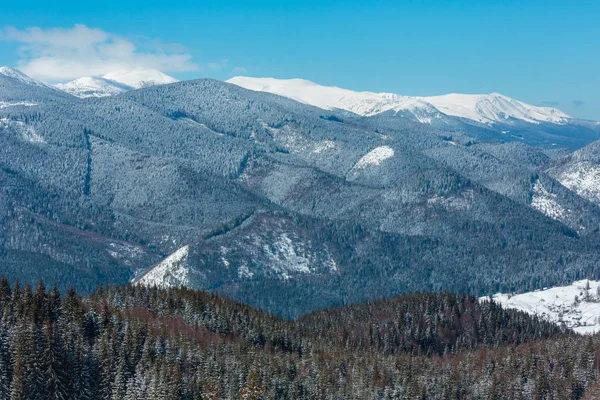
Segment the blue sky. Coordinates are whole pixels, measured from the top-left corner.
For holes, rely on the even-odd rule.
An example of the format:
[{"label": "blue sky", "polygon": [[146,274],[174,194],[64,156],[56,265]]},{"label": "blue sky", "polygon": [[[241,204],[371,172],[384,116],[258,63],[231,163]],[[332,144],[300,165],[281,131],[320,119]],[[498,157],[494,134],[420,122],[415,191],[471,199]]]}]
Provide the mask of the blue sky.
[{"label": "blue sky", "polygon": [[283,78],[300,77],[327,85],[334,85],[355,90],[385,91],[408,95],[433,95],[453,92],[470,93],[498,92],[534,104],[555,106],[577,117],[600,120],[600,1],[526,1],[231,1],[208,2],[194,1],[122,1],[106,0],[100,2],[28,0],[26,9],[18,2],[0,1],[0,64],[21,67],[31,74],[49,81],[63,81],[82,72],[95,74],[116,66],[157,67],[180,79],[206,77],[225,79],[238,74]]}]

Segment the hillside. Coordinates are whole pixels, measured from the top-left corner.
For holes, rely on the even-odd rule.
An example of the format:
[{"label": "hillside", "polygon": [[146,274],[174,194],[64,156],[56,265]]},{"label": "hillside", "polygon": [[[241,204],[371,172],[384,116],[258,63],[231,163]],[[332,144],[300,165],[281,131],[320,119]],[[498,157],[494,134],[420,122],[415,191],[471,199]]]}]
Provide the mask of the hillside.
[{"label": "hillside", "polygon": [[63,297],[56,289],[47,291],[41,282],[34,291],[28,286],[9,286],[7,279],[0,279],[0,398],[23,398],[43,397],[85,399],[116,398],[171,398],[175,399],[264,398],[293,399],[335,398],[414,398],[443,399],[451,396],[463,398],[592,398],[598,389],[595,355],[600,349],[597,336],[586,339],[537,318],[468,296],[417,294],[347,308],[326,310],[305,316],[297,321],[286,321],[233,301],[212,294],[181,289],[160,290],[141,286],[106,287],[83,299],[72,290]]}]

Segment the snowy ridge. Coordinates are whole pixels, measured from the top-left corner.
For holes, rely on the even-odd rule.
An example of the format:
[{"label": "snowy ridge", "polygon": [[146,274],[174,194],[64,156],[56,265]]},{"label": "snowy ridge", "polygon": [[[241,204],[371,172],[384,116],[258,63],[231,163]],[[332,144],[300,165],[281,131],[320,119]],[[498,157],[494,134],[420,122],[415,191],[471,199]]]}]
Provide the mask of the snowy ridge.
[{"label": "snowy ridge", "polygon": [[109,73],[99,77],[82,77],[67,83],[55,85],[58,89],[81,98],[94,97],[103,97],[115,95],[128,91],[158,85],[178,82],[178,80],[161,72],[156,70],[133,70],[131,71],[118,71]]},{"label": "snowy ridge", "polygon": [[155,286],[163,288],[185,286],[189,284],[189,270],[186,264],[190,247],[186,245],[177,250],[137,279],[134,279],[135,282],[144,285],[151,286]]},{"label": "snowy ridge", "polygon": [[57,84],[56,87],[61,90],[68,93],[81,98],[96,97],[105,97],[119,94],[133,89],[134,88],[100,77],[83,77],[64,84]]},{"label": "snowy ridge", "polygon": [[157,70],[124,70],[122,71],[116,71],[103,75],[102,78],[126,85],[136,89],[152,86],[173,83],[178,82],[178,80]]},{"label": "snowy ridge", "polygon": [[52,88],[52,87],[44,83],[34,79],[24,74],[20,71],[9,67],[4,66],[0,68],[0,75],[15,79],[25,84],[47,88]]},{"label": "snowy ridge", "polygon": [[364,116],[370,116],[389,111],[410,113],[421,123],[429,123],[443,115],[469,119],[480,123],[491,124],[516,120],[537,124],[542,123],[565,124],[572,118],[558,109],[530,105],[497,93],[480,95],[454,94],[428,97],[406,96],[389,93],[357,92],[336,87],[321,86],[310,81],[299,79],[254,78],[239,76],[226,81],[250,90],[273,93],[324,109],[343,109]]},{"label": "snowy ridge", "polygon": [[[497,302],[504,307],[520,310],[559,324],[563,323],[577,332],[590,334],[600,331],[600,281],[581,280],[574,282],[568,286],[554,288],[514,295],[498,293],[492,296],[493,301]],[[479,300],[490,299],[487,297],[483,297]]]},{"label": "snowy ridge", "polygon": [[515,119],[531,123],[537,123],[544,122],[558,124],[565,124],[571,117],[557,109],[546,107],[538,107],[530,105],[497,93],[492,93],[487,95],[451,94],[441,96],[423,97],[422,99],[431,104],[443,113],[447,115],[473,120],[482,123],[487,123],[502,122],[511,119]]}]

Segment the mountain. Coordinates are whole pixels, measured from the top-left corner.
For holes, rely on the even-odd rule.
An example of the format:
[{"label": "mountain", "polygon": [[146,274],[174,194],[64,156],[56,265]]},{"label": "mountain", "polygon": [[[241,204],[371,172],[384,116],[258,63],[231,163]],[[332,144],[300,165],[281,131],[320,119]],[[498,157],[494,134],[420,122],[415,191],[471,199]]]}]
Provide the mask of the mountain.
[{"label": "mountain", "polygon": [[138,69],[136,70],[126,70],[116,71],[103,75],[103,78],[110,80],[138,89],[151,86],[174,83],[178,80],[157,70],[146,70]]},{"label": "mountain", "polygon": [[18,81],[27,85],[41,87],[45,88],[49,88],[50,86],[43,83],[28,76],[24,74],[20,71],[3,65],[0,69],[0,75],[9,78],[14,79]]},{"label": "mountain", "polygon": [[[461,291],[479,295],[520,290],[532,290],[597,275],[600,262],[598,206],[580,197],[547,175],[543,167],[560,156],[554,151],[521,143],[484,142],[463,132],[442,131],[432,125],[384,113],[366,117],[338,110],[325,110],[273,94],[258,92],[215,80],[195,80],[128,91],[119,95],[82,100],[52,88],[42,88],[0,75],[0,83],[24,99],[39,98],[35,106],[11,106],[0,110],[0,272],[23,282],[36,282],[41,277],[65,290],[72,286],[86,293],[105,283],[137,282],[165,287],[185,285],[221,293],[289,318],[311,310],[417,291]],[[532,200],[537,192],[550,197],[567,212],[557,215],[540,212]]]},{"label": "mountain", "polygon": [[[388,93],[357,92],[336,87],[322,86],[306,80],[298,79],[283,80],[270,78],[254,78],[238,76],[228,80],[229,83],[235,84],[251,90],[268,92],[281,95],[308,104],[327,109],[343,109],[364,116],[370,116],[388,111],[410,111],[420,122],[430,122],[434,118],[440,118],[443,114],[471,120],[481,123],[491,124],[512,119],[532,123],[544,122],[562,124],[573,118],[556,109],[545,107],[536,107],[510,98],[497,93],[481,95],[450,94],[442,96],[422,97],[404,96]],[[429,119],[422,118],[425,114]]]},{"label": "mountain", "polygon": [[9,67],[0,67],[0,109],[10,107],[27,107],[34,106],[42,102],[48,102],[65,101],[73,97],[51,86],[31,78],[19,71]]},{"label": "mountain", "polygon": [[152,86],[177,82],[176,79],[156,70],[127,70],[125,71],[117,71],[106,74],[100,77],[83,77],[67,83],[55,85],[60,90],[81,98],[94,97],[102,97],[115,95],[136,89]]},{"label": "mountain", "polygon": [[116,95],[133,89],[132,87],[100,77],[83,77],[64,84],[57,84],[56,87],[65,92],[81,98],[94,97],[102,97]]},{"label": "mountain", "polygon": [[373,116],[381,114],[410,118],[421,123],[429,124],[443,130],[464,131],[473,136],[486,139],[492,136],[495,140],[508,141],[516,140],[538,145],[543,143],[546,147],[565,146],[572,148],[581,147],[593,140],[600,139],[600,129],[586,121],[580,121],[554,108],[534,106],[497,93],[481,95],[459,94],[425,97],[400,95],[388,93],[357,92],[336,87],[322,86],[306,80],[294,79],[255,78],[239,76],[226,81],[251,90],[273,93],[327,110],[341,109],[363,116]]}]

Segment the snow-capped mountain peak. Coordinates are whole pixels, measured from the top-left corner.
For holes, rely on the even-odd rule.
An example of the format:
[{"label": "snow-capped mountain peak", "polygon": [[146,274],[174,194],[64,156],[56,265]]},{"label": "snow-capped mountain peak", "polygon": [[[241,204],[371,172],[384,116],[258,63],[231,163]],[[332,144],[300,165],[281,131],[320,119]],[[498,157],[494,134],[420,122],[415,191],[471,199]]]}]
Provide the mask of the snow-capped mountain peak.
[{"label": "snow-capped mountain peak", "polygon": [[42,87],[51,87],[41,82],[30,77],[18,70],[7,66],[2,66],[0,69],[0,75],[15,79],[19,81],[28,85],[32,85]]},{"label": "snow-capped mountain peak", "polygon": [[299,79],[254,78],[239,76],[226,81],[250,90],[268,92],[280,95],[324,109],[342,109],[364,116],[370,116],[389,111],[411,113],[418,121],[430,123],[435,118],[439,118],[443,115],[471,120],[479,123],[492,124],[500,122],[507,123],[516,120],[532,123],[546,123],[563,124],[572,118],[558,109],[530,105],[497,93],[478,95],[456,93],[439,96],[406,96],[390,93],[358,92],[331,86],[322,86],[310,81]]},{"label": "snow-capped mountain peak", "polygon": [[177,79],[156,70],[138,70],[124,70],[108,73],[102,76],[92,77],[83,77],[64,84],[57,84],[56,87],[63,91],[81,98],[94,97],[103,97],[115,95],[128,91],[142,88],[152,86],[177,82]]},{"label": "snow-capped mountain peak", "polygon": [[559,124],[564,123],[572,117],[555,108],[533,106],[495,92],[485,95],[459,94],[455,93],[439,96],[421,97],[422,100],[431,104],[443,113],[447,115],[470,119],[478,122],[485,123],[503,122],[510,119],[514,119],[532,123],[536,123],[545,122]]},{"label": "snow-capped mountain peak", "polygon": [[83,77],[64,84],[57,84],[56,87],[63,91],[81,98],[94,97],[102,97],[116,95],[133,89],[132,87],[100,77]]},{"label": "snow-capped mountain peak", "polygon": [[145,87],[166,84],[178,82],[178,80],[157,70],[147,70],[138,69],[134,70],[124,70],[111,72],[102,76],[102,78],[120,83],[131,87],[137,89]]}]

